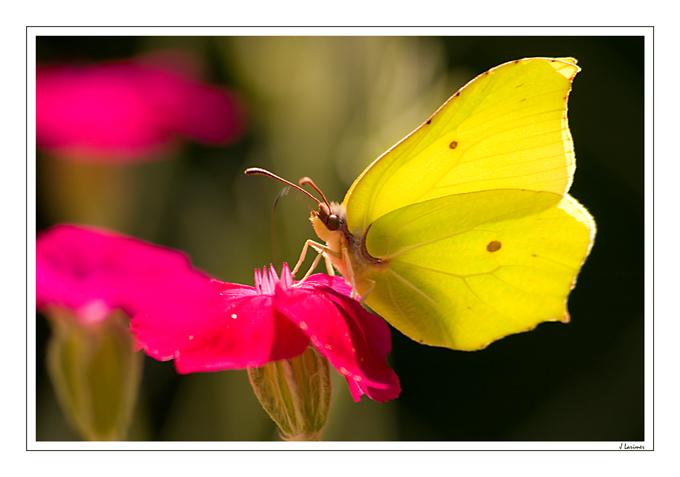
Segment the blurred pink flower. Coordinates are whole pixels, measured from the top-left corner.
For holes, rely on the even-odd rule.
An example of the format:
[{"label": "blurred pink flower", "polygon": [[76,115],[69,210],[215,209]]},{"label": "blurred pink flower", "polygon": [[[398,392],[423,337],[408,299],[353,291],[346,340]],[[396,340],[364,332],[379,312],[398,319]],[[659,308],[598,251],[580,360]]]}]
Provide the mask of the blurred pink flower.
[{"label": "blurred pink flower", "polygon": [[357,402],[363,394],[379,402],[396,398],[400,392],[398,376],[387,366],[386,357],[392,347],[389,328],[381,318],[367,311],[355,300],[349,297],[351,289],[342,278],[319,274],[313,275],[303,282],[294,283],[289,267],[285,263],[280,280],[272,265],[270,273],[265,269],[255,272],[255,287],[213,281],[216,299],[209,314],[186,316],[175,314],[171,317],[155,312],[137,314],[132,320],[131,329],[140,344],[150,356],[160,360],[175,359],[175,365],[179,373],[189,373],[262,366],[270,361],[292,358],[302,353],[311,342],[347,380],[352,395]]},{"label": "blurred pink flower", "polygon": [[141,311],[152,311],[162,316],[178,314],[189,319],[193,313],[205,312],[213,301],[214,291],[208,275],[194,269],[185,254],[101,229],[68,225],[58,225],[38,235],[36,242],[36,302],[38,310],[53,306],[70,309],[81,323],[93,323],[106,319],[114,309],[121,309],[130,317]]},{"label": "blurred pink flower", "polygon": [[36,133],[38,146],[62,158],[101,161],[130,161],[160,159],[178,145],[178,136],[185,136],[210,145],[222,145],[238,139],[243,132],[244,114],[237,98],[225,89],[199,82],[189,75],[186,68],[176,67],[185,59],[166,54],[163,63],[138,60],[121,61],[86,65],[56,65],[38,66],[36,72]]}]

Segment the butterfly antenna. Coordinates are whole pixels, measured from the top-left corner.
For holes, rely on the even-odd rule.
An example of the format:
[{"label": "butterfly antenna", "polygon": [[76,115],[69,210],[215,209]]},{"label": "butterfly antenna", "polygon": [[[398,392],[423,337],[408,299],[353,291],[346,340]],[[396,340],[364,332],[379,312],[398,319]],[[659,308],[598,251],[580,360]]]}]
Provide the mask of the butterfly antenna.
[{"label": "butterfly antenna", "polygon": [[[318,204],[322,203],[307,191],[303,189],[299,186],[292,183],[264,169],[260,168],[249,168],[245,170],[245,175],[263,175],[275,179],[284,183],[306,194],[307,195]],[[324,196],[312,182],[312,185],[316,191],[320,193],[326,204],[328,204]],[[305,178],[301,179],[301,186],[303,180],[309,178]],[[312,179],[309,179],[310,184]]]},{"label": "butterfly antenna", "polygon": [[330,212],[330,206],[325,196],[322,191],[318,188],[312,180],[312,179],[308,177],[304,177],[299,180],[299,185],[302,186],[308,184],[318,193],[319,193],[328,209]]},{"label": "butterfly antenna", "polygon": [[279,238],[277,221],[276,210],[278,202],[283,196],[287,195],[290,190],[290,187],[285,187],[277,196],[272,207],[271,222],[271,246],[272,256],[275,262],[280,262],[282,256],[281,251],[279,245]]}]

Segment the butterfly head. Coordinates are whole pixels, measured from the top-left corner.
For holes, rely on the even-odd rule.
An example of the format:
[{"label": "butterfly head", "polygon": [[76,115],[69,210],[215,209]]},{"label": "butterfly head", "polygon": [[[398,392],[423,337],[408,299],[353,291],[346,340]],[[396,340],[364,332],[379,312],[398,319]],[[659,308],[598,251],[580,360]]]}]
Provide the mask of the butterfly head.
[{"label": "butterfly head", "polygon": [[[351,237],[346,227],[346,210],[344,205],[333,202],[328,202],[322,191],[319,189],[309,177],[303,177],[299,182],[298,186],[264,169],[258,168],[250,168],[245,171],[245,175],[264,175],[280,181],[302,192],[318,203],[319,209],[311,212],[310,220],[316,233],[320,239],[326,242],[329,249],[336,253],[341,253],[341,247],[343,242],[343,238]],[[321,196],[322,202],[301,187],[302,186],[309,184]]]},{"label": "butterfly head", "polygon": [[311,212],[310,220],[316,233],[320,239],[327,242],[331,241],[333,236],[339,235],[346,221],[345,205],[332,202],[328,203],[322,202],[319,205],[319,210]]}]

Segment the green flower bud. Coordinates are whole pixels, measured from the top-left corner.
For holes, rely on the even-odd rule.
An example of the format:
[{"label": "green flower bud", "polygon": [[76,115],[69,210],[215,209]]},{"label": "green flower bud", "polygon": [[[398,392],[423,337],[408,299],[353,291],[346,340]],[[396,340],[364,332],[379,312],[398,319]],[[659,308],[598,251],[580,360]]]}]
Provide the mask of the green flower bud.
[{"label": "green flower bud", "polygon": [[260,368],[248,368],[249,378],[258,399],[266,411],[279,427],[283,440],[320,441],[330,407],[331,384],[328,360],[318,352],[313,346],[309,346],[302,354],[291,359],[270,362]]},{"label": "green flower bud", "polygon": [[75,317],[71,311],[63,308],[50,307],[46,312],[53,331],[47,350],[48,369],[59,403],[69,422],[86,440],[124,440],[132,416],[142,371],[143,354],[134,352],[133,338],[127,330],[128,318],[124,313],[117,310],[104,320],[89,323],[85,323]]}]

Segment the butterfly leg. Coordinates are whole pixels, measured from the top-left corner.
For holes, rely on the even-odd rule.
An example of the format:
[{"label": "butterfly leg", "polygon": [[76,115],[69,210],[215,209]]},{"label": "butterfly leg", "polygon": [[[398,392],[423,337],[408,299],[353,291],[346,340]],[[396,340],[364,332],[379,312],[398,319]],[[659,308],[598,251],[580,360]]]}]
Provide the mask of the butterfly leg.
[{"label": "butterfly leg", "polygon": [[366,297],[368,297],[368,296],[374,287],[376,282],[373,280],[365,280],[370,283],[370,287],[360,296],[359,303],[363,305],[365,302]]},{"label": "butterfly leg", "polygon": [[346,281],[349,278],[352,290],[350,298],[355,299],[357,295],[357,291],[352,264],[348,253],[346,248],[342,248],[342,255],[344,266],[344,270],[343,275]]},{"label": "butterfly leg", "polygon": [[[355,280],[355,276],[350,258],[346,248],[343,248],[343,259],[345,270],[343,274],[347,280],[349,277],[352,287],[351,298],[356,299],[358,294]],[[375,280],[364,280],[370,283],[370,287],[359,297],[359,302],[363,305],[367,296],[375,286]]]},{"label": "butterfly leg", "polygon": [[328,254],[323,254],[325,260],[327,271],[327,273],[331,276],[335,276],[335,272],[330,258]]},{"label": "butterfly leg", "polygon": [[299,260],[292,272],[293,276],[295,276],[305,259],[308,248],[312,248],[318,253],[312,265],[304,276],[299,282],[300,283],[308,278],[317,266],[322,256],[324,256],[328,270],[330,275],[334,275],[330,259],[328,254],[335,254],[332,250],[325,246],[311,240],[307,240],[305,243]]}]

